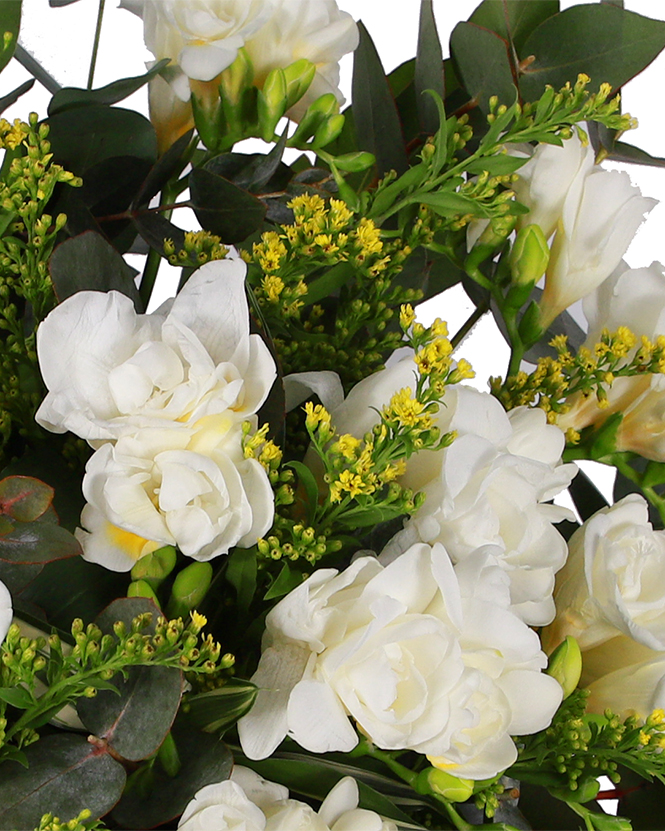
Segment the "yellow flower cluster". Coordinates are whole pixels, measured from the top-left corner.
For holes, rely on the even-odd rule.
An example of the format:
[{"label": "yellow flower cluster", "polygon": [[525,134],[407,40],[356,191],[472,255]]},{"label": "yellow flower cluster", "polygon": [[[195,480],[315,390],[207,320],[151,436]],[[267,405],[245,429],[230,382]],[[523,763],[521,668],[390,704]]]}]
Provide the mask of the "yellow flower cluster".
[{"label": "yellow flower cluster", "polygon": [[[501,378],[491,378],[492,391],[507,409],[523,405],[541,408],[546,411],[549,423],[556,423],[558,417],[570,409],[568,399],[579,392],[586,397],[595,393],[597,406],[602,409],[608,406],[607,391],[617,377],[630,377],[653,373],[665,374],[665,336],[659,336],[653,341],[643,336],[640,340],[628,327],[622,326],[613,333],[603,329],[600,341],[591,349],[581,347],[576,354],[571,353],[565,335],[558,335],[549,343],[557,353],[557,358],[547,357],[541,358],[532,373],[520,372],[503,382]],[[580,440],[576,430],[570,430],[567,437],[572,444]]]}]

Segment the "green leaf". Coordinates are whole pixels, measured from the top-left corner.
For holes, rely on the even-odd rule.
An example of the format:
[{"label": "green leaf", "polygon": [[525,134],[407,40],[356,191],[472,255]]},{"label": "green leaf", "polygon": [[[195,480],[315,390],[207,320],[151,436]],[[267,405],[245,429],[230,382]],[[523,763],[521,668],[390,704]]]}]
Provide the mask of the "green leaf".
[{"label": "green leaf", "polygon": [[16,687],[8,688],[0,688],[0,699],[10,705],[19,709],[27,709],[31,707],[35,704],[35,700],[32,694],[26,689],[22,687]]},{"label": "green leaf", "polygon": [[231,678],[221,687],[196,695],[187,697],[187,719],[197,728],[209,733],[217,733],[221,735],[224,731],[234,724],[246,713],[251,709],[259,689],[252,682],[241,679]]},{"label": "green leaf", "polygon": [[665,158],[652,156],[643,150],[630,144],[618,141],[614,143],[613,148],[607,158],[610,161],[614,161],[648,166],[661,167],[665,167]]},{"label": "green leaf", "polygon": [[56,294],[60,302],[79,291],[88,290],[107,292],[113,290],[123,293],[133,301],[138,312],[142,311],[141,301],[133,279],[135,273],[122,257],[100,234],[90,231],[64,241],[56,248],[49,261],[49,270]]},{"label": "green leaf", "polygon": [[207,785],[227,780],[230,775],[233,764],[233,757],[225,744],[212,735],[200,732],[184,719],[179,719],[174,726],[172,733],[181,763],[180,769],[176,776],[170,778],[157,763],[153,768],[145,790],[139,787],[128,789],[112,813],[113,818],[119,827],[137,829],[152,828],[170,823],[167,827],[176,827],[172,821],[182,813],[197,791]]},{"label": "green leaf", "polygon": [[20,27],[22,0],[1,0],[0,5],[0,71],[2,71],[12,58],[18,42],[18,38]]},{"label": "green leaf", "polygon": [[164,186],[182,165],[181,158],[192,140],[193,130],[189,130],[178,139],[169,148],[157,161],[146,178],[138,192],[132,204],[132,208],[148,203]]},{"label": "green leaf", "polygon": [[503,153],[497,155],[480,158],[470,163],[466,168],[467,172],[473,175],[477,175],[485,171],[491,176],[500,176],[512,174],[522,167],[529,160],[526,158],[521,158]]},{"label": "green leaf", "polygon": [[308,286],[308,292],[304,299],[304,305],[309,306],[335,294],[354,276],[354,269],[350,262],[340,262],[331,268],[325,271],[322,276],[312,281]]},{"label": "green leaf", "polygon": [[67,530],[49,522],[25,522],[14,521],[12,529],[0,537],[0,560],[12,563],[44,563],[78,556],[82,554],[80,546],[75,537]]},{"label": "green leaf", "polygon": [[236,591],[238,607],[243,613],[247,612],[255,594],[257,577],[257,563],[256,552],[251,549],[243,549],[237,548],[229,555],[226,573],[226,578]]},{"label": "green leaf", "polygon": [[0,767],[0,830],[9,831],[16,829],[31,829],[39,826],[42,815],[49,812],[63,818],[75,816],[84,809],[90,810],[93,818],[99,818],[110,810],[121,796],[126,780],[124,768],[100,748],[89,743],[84,737],[68,734],[46,736],[24,750],[29,766],[26,771],[18,761],[6,761]]},{"label": "green leaf", "polygon": [[221,237],[223,243],[234,243],[241,242],[261,228],[266,210],[266,206],[252,194],[206,169],[193,169],[189,181],[192,206],[199,221],[204,229]]},{"label": "green leaf", "polygon": [[272,600],[283,596],[287,594],[302,583],[303,573],[298,571],[292,571],[289,567],[288,563],[284,563],[278,575],[264,596],[264,600]]},{"label": "green leaf", "polygon": [[419,120],[422,131],[429,134],[433,134],[439,129],[439,115],[434,101],[431,96],[425,94],[425,90],[432,90],[438,94],[441,99],[445,99],[445,92],[443,70],[443,57],[433,12],[432,0],[421,0],[420,11],[418,40],[414,80]]},{"label": "green leaf", "polygon": [[[251,768],[268,780],[282,783],[293,792],[307,797],[322,801],[342,777],[353,776],[358,783],[361,808],[375,811],[381,815],[405,823],[410,827],[418,827],[408,815],[395,805],[393,801],[380,792],[379,788],[389,791],[396,786],[399,791],[407,791],[404,787],[385,776],[364,770],[353,765],[353,760],[349,758],[344,764],[328,758],[292,753],[276,753],[269,759],[258,761],[247,759],[240,754],[236,754],[237,762]],[[408,789],[413,801],[419,802],[419,796],[412,790]]]},{"label": "green leaf", "polygon": [[476,216],[489,216],[488,212],[480,203],[475,200],[453,191],[440,191],[440,192],[415,195],[413,201],[421,204],[425,204],[438,214],[444,216],[453,216],[459,214],[472,214]]},{"label": "green leaf", "polygon": [[545,20],[559,12],[559,0],[484,0],[476,9],[470,17],[469,22],[490,30],[508,41],[512,40],[515,48],[519,51],[525,40],[534,29]]},{"label": "green leaf", "polygon": [[0,513],[22,522],[31,522],[42,516],[52,503],[54,491],[49,485],[35,478],[24,476],[11,476],[0,480]]},{"label": "green leaf", "polygon": [[538,99],[548,83],[557,90],[568,81],[574,84],[580,72],[590,76],[592,90],[606,82],[616,89],[638,74],[658,55],[665,45],[665,22],[648,18],[608,4],[587,4],[574,6],[546,20],[531,34],[525,43],[521,55],[526,56],[535,55],[535,61],[526,68],[520,80],[520,91],[528,102]]},{"label": "green leaf", "polygon": [[4,112],[9,107],[15,103],[20,97],[32,89],[36,80],[33,78],[26,81],[20,85],[11,92],[4,96],[0,97],[0,114]]},{"label": "green leaf", "polygon": [[515,101],[515,87],[510,62],[507,42],[496,34],[471,23],[461,22],[453,30],[450,41],[451,55],[455,64],[456,72],[472,101],[478,104],[483,112],[489,112],[489,98],[496,94],[500,103],[509,106]]},{"label": "green leaf", "polygon": [[100,690],[95,697],[77,699],[77,712],[87,729],[93,734],[106,740],[115,753],[130,761],[137,761],[147,758],[157,751],[171,727],[177,713],[182,693],[182,673],[177,669],[158,666],[130,667],[126,679],[118,672],[112,682],[120,692],[120,696],[111,690]]},{"label": "green leaf", "polygon": [[123,100],[141,88],[162,71],[171,60],[165,58],[152,66],[145,74],[115,81],[103,87],[94,90],[66,87],[61,89],[52,97],[48,107],[48,117],[75,107],[94,105],[113,105]]},{"label": "green leaf", "polygon": [[281,161],[287,138],[286,132],[267,155],[259,154],[226,153],[216,156],[205,164],[204,169],[221,176],[241,188],[256,194],[266,190],[272,192],[285,190],[293,175],[293,171]]},{"label": "green leaf", "polygon": [[135,111],[101,105],[91,105],[58,113],[46,120],[50,127],[49,137],[55,161],[70,171],[83,176],[88,169],[102,161],[115,157],[132,156],[154,163],[157,158],[157,143],[154,128],[146,118]]},{"label": "green leaf", "polygon": [[388,505],[374,505],[365,509],[357,508],[352,514],[340,516],[336,521],[340,526],[349,529],[363,528],[376,525],[380,523],[388,521],[404,514],[404,509]]},{"label": "green leaf", "polygon": [[407,169],[408,164],[402,131],[394,100],[374,43],[361,21],[358,25],[360,36],[360,42],[354,54],[354,65],[352,85],[352,108],[358,148],[370,152],[375,156],[379,176],[383,176],[393,168],[399,175]]},{"label": "green leaf", "polygon": [[287,464],[287,466],[292,468],[296,473],[299,484],[304,487],[307,503],[307,520],[311,525],[319,499],[319,489],[318,484],[310,468],[298,461],[294,461]]},{"label": "green leaf", "polygon": [[0,560],[0,579],[6,586],[14,598],[22,592],[25,587],[37,577],[43,568],[42,564],[8,563]]}]

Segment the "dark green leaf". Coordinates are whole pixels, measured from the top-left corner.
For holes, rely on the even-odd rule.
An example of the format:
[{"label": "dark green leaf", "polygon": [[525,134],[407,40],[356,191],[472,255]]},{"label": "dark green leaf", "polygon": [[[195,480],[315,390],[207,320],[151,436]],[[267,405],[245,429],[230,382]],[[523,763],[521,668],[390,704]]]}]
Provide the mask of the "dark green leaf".
[{"label": "dark green leaf", "polygon": [[388,505],[378,505],[369,507],[363,510],[358,509],[352,514],[344,515],[337,520],[340,526],[349,529],[364,528],[388,521],[404,513],[404,509]]},{"label": "dark green leaf", "polygon": [[183,230],[179,228],[159,213],[142,213],[140,211],[132,216],[132,220],[141,236],[150,246],[163,255],[164,251],[164,241],[167,239],[173,242],[176,251],[184,250],[185,234]]},{"label": "dark green leaf", "polygon": [[293,171],[281,161],[286,143],[286,134],[284,134],[267,155],[259,154],[226,153],[218,155],[205,164],[205,169],[232,182],[240,188],[256,193],[260,193],[265,189],[271,191],[284,190],[293,176]]},{"label": "dark green leaf", "polygon": [[50,126],[49,139],[56,162],[78,175],[84,175],[89,168],[106,159],[130,155],[154,163],[157,157],[157,143],[154,128],[145,117],[134,111],[100,105],[91,105],[58,113],[46,120]]},{"label": "dark green leaf", "polygon": [[94,698],[80,698],[77,702],[77,712],[87,729],[95,735],[106,740],[116,753],[130,761],[138,761],[146,758],[156,752],[170,729],[178,709],[182,692],[182,673],[177,669],[157,666],[130,667],[126,680],[119,672],[111,681],[120,690],[120,696],[110,690],[100,690]]},{"label": "dark green leaf", "polygon": [[147,203],[159,192],[174,174],[182,165],[181,158],[191,141],[194,130],[189,130],[173,143],[165,153],[160,157],[151,170],[137,194],[133,203],[133,208]]},{"label": "dark green leaf", "polygon": [[53,489],[42,481],[31,477],[21,476],[11,476],[0,480],[0,513],[22,522],[31,522],[37,519],[48,509],[52,502],[54,494]]},{"label": "dark green leaf", "polygon": [[23,95],[32,89],[36,80],[33,78],[23,83],[11,92],[0,98],[0,114],[13,104]]},{"label": "dark green leaf", "polygon": [[[393,801],[380,792],[379,788],[389,791],[396,783],[384,776],[368,772],[359,767],[355,767],[351,759],[346,763],[339,763],[328,758],[309,756],[302,754],[279,753],[268,759],[260,761],[249,760],[238,755],[238,762],[251,768],[269,781],[278,781],[294,793],[322,801],[339,780],[345,776],[353,776],[358,783],[360,795],[360,807],[375,811],[383,816],[417,827],[411,818],[395,805]],[[414,802],[418,802],[418,796],[411,790]]]},{"label": "dark green leaf", "polygon": [[509,57],[508,45],[506,41],[494,33],[471,23],[461,22],[453,30],[450,41],[451,54],[454,60],[457,74],[471,99],[486,113],[489,109],[489,97],[496,95],[501,103],[509,107],[515,100],[515,87]]},{"label": "dark green leaf", "polygon": [[0,560],[0,579],[6,586],[11,593],[12,597],[16,597],[28,584],[38,576],[42,569],[42,564],[38,564],[8,563]]},{"label": "dark green leaf", "polygon": [[28,709],[34,705],[35,700],[31,693],[26,689],[22,687],[0,688],[0,699],[10,705],[19,709]]},{"label": "dark green leaf", "polygon": [[217,733],[221,734],[240,719],[252,706],[257,695],[258,689],[252,682],[241,679],[231,678],[221,687],[196,695],[187,697],[187,719],[197,728],[209,733]]},{"label": "dark green leaf", "polygon": [[298,461],[294,461],[286,465],[293,468],[297,475],[299,484],[304,488],[307,502],[307,512],[308,522],[312,522],[319,498],[319,490],[317,482],[310,468]]},{"label": "dark green leaf", "polygon": [[87,562],[80,557],[57,561],[46,564],[40,573],[23,591],[17,601],[16,606],[41,609],[49,624],[67,632],[76,616],[90,622],[114,598],[126,594],[129,578],[127,574],[112,572],[99,565]]},{"label": "dark green leaf", "polygon": [[115,227],[122,223],[129,223],[129,217],[107,221],[106,217],[119,215],[126,213],[151,169],[150,161],[132,156],[121,156],[103,160],[86,170],[82,188],[69,189],[78,196],[96,217],[102,218],[105,235],[113,237]]},{"label": "dark green leaf", "polygon": [[607,157],[609,161],[614,161],[642,165],[658,167],[665,167],[665,158],[652,156],[642,149],[621,141],[614,143],[613,149]]},{"label": "dark green leaf", "polygon": [[109,604],[97,617],[95,621],[103,633],[111,634],[113,630],[113,624],[118,621],[123,621],[128,631],[131,629],[132,621],[137,617],[146,613],[152,614],[152,621],[141,631],[152,634],[155,632],[156,618],[162,614],[153,601],[146,598],[136,597],[132,598],[126,597],[120,597]]},{"label": "dark green leaf", "polygon": [[354,269],[350,262],[340,262],[328,270],[320,277],[311,282],[308,287],[308,292],[304,299],[304,304],[307,306],[317,303],[326,298],[335,295],[343,285],[345,285],[354,274]]},{"label": "dark green leaf", "polygon": [[438,35],[433,11],[432,0],[421,0],[418,39],[414,81],[420,125],[423,132],[433,135],[439,127],[439,116],[435,103],[430,95],[425,95],[425,90],[433,90],[439,95],[441,99],[445,98],[442,50]]},{"label": "dark green leaf", "polygon": [[13,520],[13,529],[0,537],[0,560],[12,563],[44,563],[78,556],[82,553],[79,543],[71,533],[60,526],[45,522],[33,522],[25,523]]},{"label": "dark green leaf", "polygon": [[103,87],[94,90],[64,87],[52,97],[48,107],[48,113],[49,117],[71,108],[89,105],[113,105],[123,100],[141,88],[162,71],[165,66],[169,63],[169,59],[165,58],[155,64],[143,75],[117,80]]},{"label": "dark green leaf", "polygon": [[600,509],[607,507],[607,502],[586,474],[580,469],[577,474],[573,479],[569,487],[569,491],[575,505],[583,521],[585,521]]},{"label": "dark green leaf", "polygon": [[6,66],[12,57],[16,48],[20,27],[22,0],[3,0],[0,3],[0,36],[10,34],[9,40],[0,38],[0,72]]},{"label": "dark green leaf", "polygon": [[408,164],[401,127],[395,104],[379,57],[373,42],[361,21],[358,25],[360,33],[360,42],[354,54],[354,65],[352,85],[352,106],[356,135],[359,149],[371,152],[376,158],[378,174],[382,176],[393,168],[399,175],[407,169]]},{"label": "dark green leaf", "polygon": [[284,563],[278,575],[264,596],[264,600],[271,600],[281,597],[285,595],[302,583],[303,577],[303,573],[298,571],[292,571],[287,563]]},{"label": "dark green leaf", "polygon": [[[178,720],[172,732],[181,763],[180,769],[176,777],[169,777],[158,764],[153,768],[147,792],[140,788],[128,789],[114,810],[112,815],[119,827],[138,829],[151,828],[169,823],[181,814],[196,792],[205,786],[228,779],[233,765],[233,758],[225,744],[212,735],[200,732],[187,722]],[[173,823],[166,827],[176,827]]]},{"label": "dark green leaf", "polygon": [[31,829],[39,826],[42,815],[50,812],[65,820],[75,817],[84,809],[90,810],[93,818],[99,818],[110,810],[121,796],[126,780],[125,772],[122,766],[99,748],[91,744],[83,737],[68,734],[45,736],[24,751],[29,765],[27,771],[16,761],[3,762],[0,774],[0,830],[7,831],[18,829]]},{"label": "dark green leaf", "polygon": [[107,292],[113,290],[119,291],[132,299],[138,311],[142,311],[140,298],[134,282],[134,270],[128,266],[121,255],[99,234],[89,231],[61,243],[54,251],[49,262],[49,268],[55,291],[60,302],[79,291],[90,290]]},{"label": "dark green leaf", "polygon": [[265,205],[256,197],[223,178],[205,169],[193,169],[189,181],[192,206],[199,221],[204,229],[221,237],[223,243],[231,244],[241,242],[261,228],[266,209]]},{"label": "dark green leaf", "polygon": [[243,612],[247,611],[254,597],[257,577],[257,565],[256,552],[251,549],[244,549],[236,548],[229,557],[226,573],[226,578],[236,591],[238,607]]},{"label": "dark green leaf", "polygon": [[586,4],[574,6],[546,20],[530,35],[523,47],[522,56],[535,56],[535,61],[527,67],[520,80],[520,90],[525,99],[531,101],[538,99],[548,83],[558,90],[567,82],[575,83],[579,72],[590,76],[592,90],[605,82],[617,89],[643,70],[659,53],[665,45],[665,22],[648,18],[607,4]]},{"label": "dark green leaf", "polygon": [[545,20],[559,12],[559,0],[484,0],[469,18],[469,22],[490,30],[509,41],[511,40],[518,52],[525,40],[534,29]]}]

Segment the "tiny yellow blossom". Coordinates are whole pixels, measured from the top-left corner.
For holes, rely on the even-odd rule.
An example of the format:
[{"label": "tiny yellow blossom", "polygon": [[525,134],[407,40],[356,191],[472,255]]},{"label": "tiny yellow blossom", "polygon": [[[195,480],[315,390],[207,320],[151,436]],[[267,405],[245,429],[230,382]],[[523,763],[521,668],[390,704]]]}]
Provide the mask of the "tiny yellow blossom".
[{"label": "tiny yellow blossom", "polygon": [[190,613],[192,621],[192,628],[199,632],[204,628],[207,623],[207,618],[195,610]]},{"label": "tiny yellow blossom", "polygon": [[424,429],[428,429],[431,423],[431,419],[423,413],[425,405],[412,396],[412,391],[408,388],[404,388],[393,395],[388,406],[384,408],[383,412],[388,421],[397,420],[402,426],[414,426],[419,423]]},{"label": "tiny yellow blossom", "polygon": [[269,302],[273,303],[277,303],[284,289],[285,285],[282,279],[275,275],[266,275],[262,281],[261,286]]},{"label": "tiny yellow blossom", "polygon": [[311,402],[307,401],[304,408],[306,413],[306,428],[311,431],[315,430],[320,425],[329,430],[331,426],[331,417],[327,410],[321,405],[315,405]]},{"label": "tiny yellow blossom", "polygon": [[351,460],[355,459],[355,453],[360,444],[360,440],[349,434],[342,434],[333,446],[333,450],[342,454],[347,460]]},{"label": "tiny yellow blossom", "polygon": [[442,338],[447,338],[449,333],[448,327],[446,322],[436,317],[431,327],[431,331],[434,336]]}]

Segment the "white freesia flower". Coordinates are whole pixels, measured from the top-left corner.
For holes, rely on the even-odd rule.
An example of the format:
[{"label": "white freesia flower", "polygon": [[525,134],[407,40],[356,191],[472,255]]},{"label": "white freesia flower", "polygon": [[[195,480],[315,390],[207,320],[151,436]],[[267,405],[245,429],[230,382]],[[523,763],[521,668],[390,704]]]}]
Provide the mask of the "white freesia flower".
[{"label": "white freesia flower", "polygon": [[177,63],[188,78],[204,81],[210,81],[231,65],[248,38],[252,35],[265,23],[272,11],[272,0],[123,0],[121,6],[141,16],[144,22],[144,37],[147,48],[154,54],[157,60],[168,58]]},{"label": "white freesia flower", "polygon": [[274,513],[274,499],[268,476],[257,460],[244,458],[241,444],[242,428],[226,415],[202,418],[193,429],[155,428],[140,430],[133,435],[121,437],[116,444],[104,443],[93,455],[86,466],[83,489],[87,502],[80,520],[85,529],[76,531],[86,559],[117,571],[130,570],[140,557],[166,544],[177,545],[185,555],[204,561],[228,552],[232,546],[250,547],[271,527]]},{"label": "white freesia flower", "polygon": [[555,597],[558,618],[543,634],[544,642],[553,648],[568,635],[575,636],[582,650],[590,649],[622,634],[652,650],[665,651],[665,531],[655,531],[648,519],[648,506],[642,495],[630,494],[612,506],[598,511],[570,539],[568,561],[558,576]]},{"label": "white freesia flower", "polygon": [[425,754],[457,776],[478,779],[493,776],[516,760],[516,747],[509,736],[536,732],[547,725],[561,700],[561,689],[555,680],[540,672],[546,662],[537,636],[509,610],[508,580],[489,547],[467,558],[455,570],[441,545],[429,546],[421,542],[384,567],[373,557],[358,557],[346,570],[320,569],[277,604],[267,617],[263,653],[253,681],[261,688],[254,707],[238,724],[243,751],[251,758],[267,758],[287,734],[311,752],[350,751],[359,739],[348,718],[353,717],[362,733],[383,749],[411,749]]},{"label": "white freesia flower", "polygon": [[532,210],[525,221],[540,224],[547,237],[555,231],[541,304],[542,323],[545,327],[566,308],[598,287],[616,268],[646,214],[657,204],[656,200],[642,196],[640,190],[631,184],[628,173],[604,170],[593,165],[593,148],[583,148],[575,134],[562,148],[542,144],[532,159],[520,170],[521,182],[516,189],[519,199]]},{"label": "white freesia flower", "polygon": [[224,831],[232,829],[247,831],[353,831],[397,831],[394,822],[384,820],[374,812],[358,808],[359,794],[356,782],[350,777],[342,778],[330,792],[317,813],[305,803],[289,798],[289,792],[284,786],[263,779],[249,768],[237,766],[232,771],[230,780],[206,786],[200,790],[186,808],[178,825],[179,831]]},{"label": "white freesia flower", "polygon": [[137,314],[130,299],[117,292],[78,292],[56,307],[38,327],[37,348],[41,372],[49,392],[35,416],[41,425],[55,432],[71,431],[92,443],[116,439],[144,427],[190,425],[205,416],[226,413],[242,421],[256,412],[265,399],[277,375],[274,361],[260,335],[249,334],[249,317],[244,285],[246,266],[240,259],[212,261],[196,271],[176,298],[152,314]]},{"label": "white freesia flower", "polygon": [[[483,545],[492,544],[500,548],[500,564],[509,573],[513,611],[531,625],[544,625],[554,618],[553,590],[555,572],[563,566],[567,551],[565,541],[552,524],[569,516],[566,510],[546,503],[568,486],[577,469],[575,465],[560,465],[565,436],[557,426],[548,425],[543,411],[518,408],[507,414],[496,398],[461,384],[446,389],[444,404],[433,420],[442,432],[456,431],[457,437],[449,447],[439,452],[425,451],[412,455],[400,484],[426,493],[426,502],[388,549],[393,556],[418,540],[442,543],[455,563],[462,560]],[[360,437],[375,425],[378,412],[395,391],[414,385],[414,365],[410,356],[398,363],[367,378],[352,389],[343,405],[333,412],[333,422],[338,429]]]},{"label": "white freesia flower", "polygon": [[[635,452],[650,460],[665,461],[665,380],[661,374],[644,374],[639,376],[616,378],[607,390],[607,405],[599,409],[595,396],[574,396],[569,402],[571,409],[560,418],[559,423],[563,429],[570,427],[579,430],[592,424],[602,423],[613,413],[622,413],[624,417],[617,431],[617,449]],[[642,335],[653,341],[665,333],[665,274],[662,264],[655,262],[648,267],[630,270],[623,262],[604,283],[584,300],[584,312],[589,324],[589,333],[584,345],[591,350],[599,340],[604,328],[614,333],[622,326],[628,327],[638,338],[637,349]]]},{"label": "white freesia flower", "polygon": [[[652,651],[640,660],[635,650],[635,642],[627,638],[617,638],[583,656],[594,654],[595,673],[586,673],[583,679],[589,690],[587,705],[587,711],[602,714],[607,708],[625,718],[631,714],[645,720],[655,709],[665,709],[665,653]],[[624,657],[624,665],[619,665],[618,656]]]},{"label": "white freesia flower", "polygon": [[332,92],[342,105],[345,100],[339,88],[339,60],[346,54],[356,49],[359,41],[359,31],[350,13],[340,11],[335,0],[274,0],[274,9],[268,21],[245,45],[255,71],[255,82],[260,87],[271,70],[278,68],[284,68],[301,59],[306,59],[316,66],[316,74],[306,94],[289,112],[290,116],[297,120],[303,115],[307,107],[322,95]]},{"label": "white freesia flower", "polygon": [[2,581],[0,581],[0,644],[4,641],[12,621],[13,612],[12,605],[12,599],[8,589]]}]

